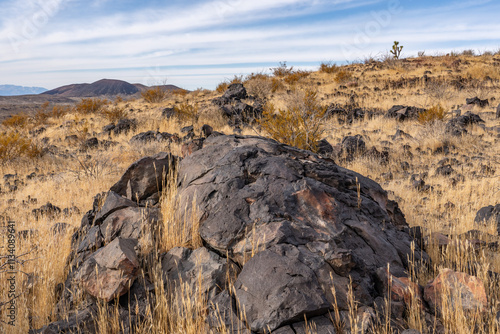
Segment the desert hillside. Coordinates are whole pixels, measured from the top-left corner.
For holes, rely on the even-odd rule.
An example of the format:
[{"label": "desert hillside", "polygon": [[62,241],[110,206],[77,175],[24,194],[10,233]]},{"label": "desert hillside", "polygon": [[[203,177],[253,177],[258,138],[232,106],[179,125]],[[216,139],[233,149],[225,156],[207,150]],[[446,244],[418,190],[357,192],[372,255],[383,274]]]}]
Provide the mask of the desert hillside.
[{"label": "desert hillside", "polygon": [[[499,333],[500,304],[500,54],[488,53],[478,56],[466,52],[401,59],[368,59],[344,66],[324,63],[313,73],[282,64],[265,73],[237,76],[220,84],[215,91],[152,88],[142,91],[139,98],[106,100],[87,96],[73,103],[65,99],[34,106],[33,112],[16,115],[2,121],[0,136],[0,214],[3,231],[0,278],[1,328],[3,333],[409,333]],[[9,325],[9,308],[16,304],[15,326]],[[125,92],[140,91],[132,85],[120,88]]]}]

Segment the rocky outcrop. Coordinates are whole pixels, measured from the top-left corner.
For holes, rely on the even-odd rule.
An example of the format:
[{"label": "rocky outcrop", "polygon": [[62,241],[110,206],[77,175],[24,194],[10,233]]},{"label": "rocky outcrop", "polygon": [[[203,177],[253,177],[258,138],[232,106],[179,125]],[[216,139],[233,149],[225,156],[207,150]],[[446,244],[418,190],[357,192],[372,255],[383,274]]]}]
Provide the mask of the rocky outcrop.
[{"label": "rocky outcrop", "polygon": [[[145,201],[158,192],[156,180],[169,171],[178,173],[178,193],[181,205],[173,212],[182,221],[198,225],[202,246],[196,249],[177,247],[160,256],[161,270],[166,292],[172,301],[180,286],[194,296],[206,296],[209,307],[206,321],[215,332],[224,326],[236,333],[262,333],[270,331],[288,333],[307,332],[304,317],[316,324],[325,333],[336,333],[335,326],[326,315],[335,301],[344,317],[348,309],[348,287],[350,283],[361,311],[359,316],[363,328],[368,328],[374,313],[375,301],[384,297],[384,290],[377,288],[380,280],[375,273],[382,268],[402,282],[407,274],[408,259],[412,256],[412,236],[397,203],[388,200],[386,192],[374,181],[337,165],[330,159],[262,137],[211,135],[199,142],[199,148],[181,160],[166,153],[142,159],[133,164],[108,193],[96,196],[93,208],[83,216],[81,227],[73,236],[74,251],[69,264],[69,273],[57,308],[77,311],[73,291],[80,288],[85,292],[83,306],[92,308],[97,300],[110,301],[122,296],[118,314],[124,315],[124,324],[133,323],[146,314],[147,305],[154,299],[154,290],[150,289],[152,277],[142,277],[143,283],[138,283],[137,277],[141,264],[147,262],[160,231],[161,213]],[[416,246],[414,257],[416,261],[428,261],[428,256]],[[127,308],[133,307],[139,315],[129,315]],[[179,163],[174,170],[169,169],[173,162]],[[400,297],[405,301],[405,291]]]},{"label": "rocky outcrop", "polygon": [[[206,246],[222,255],[226,254],[243,269],[235,282],[235,293],[226,302],[232,305],[242,305],[239,311],[245,308],[248,324],[254,332],[263,332],[265,328],[275,329],[303,318],[324,314],[334,301],[331,292],[332,277],[337,293],[337,299],[342,309],[347,309],[346,287],[351,276],[356,284],[356,297],[360,303],[370,306],[378,295],[373,289],[374,283],[371,273],[389,263],[393,274],[404,276],[412,238],[393,224],[394,220],[387,210],[387,194],[378,184],[358,174],[343,168],[310,152],[297,149],[260,137],[220,136],[206,138],[202,149],[186,157],[179,165],[179,193],[184,204],[195,200],[201,217],[200,234]],[[255,240],[259,241],[259,248],[263,250],[251,258],[255,246]],[[185,220],[191,221],[191,212],[187,210]]]},{"label": "rocky outcrop", "polygon": [[462,115],[454,118],[447,122],[446,127],[446,131],[451,134],[455,136],[460,136],[468,133],[467,129],[470,125],[484,123],[484,121],[479,117],[480,116],[469,111]]},{"label": "rocky outcrop", "polygon": [[262,115],[262,106],[257,103],[252,106],[246,103],[242,102],[242,100],[248,97],[245,87],[240,83],[234,83],[229,86],[224,94],[220,97],[212,100],[212,104],[218,106],[221,111],[229,120],[229,125],[238,126],[242,124],[247,124],[253,122],[254,120]]}]

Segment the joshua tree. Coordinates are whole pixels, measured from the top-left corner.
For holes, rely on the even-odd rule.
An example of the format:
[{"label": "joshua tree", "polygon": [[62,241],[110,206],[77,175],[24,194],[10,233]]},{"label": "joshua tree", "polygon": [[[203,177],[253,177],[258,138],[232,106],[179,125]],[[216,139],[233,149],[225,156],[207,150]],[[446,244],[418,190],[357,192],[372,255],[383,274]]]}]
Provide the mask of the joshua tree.
[{"label": "joshua tree", "polygon": [[399,46],[399,42],[398,41],[394,41],[394,45],[392,46],[392,50],[390,51],[393,55],[395,59],[399,59],[401,52],[403,48],[403,46]]}]

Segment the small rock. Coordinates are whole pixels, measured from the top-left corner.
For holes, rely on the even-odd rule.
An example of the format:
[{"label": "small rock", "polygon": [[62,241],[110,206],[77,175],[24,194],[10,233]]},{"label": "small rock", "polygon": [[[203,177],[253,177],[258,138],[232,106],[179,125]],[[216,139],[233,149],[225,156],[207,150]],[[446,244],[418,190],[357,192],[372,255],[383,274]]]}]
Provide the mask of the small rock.
[{"label": "small rock", "polygon": [[460,272],[456,272],[450,269],[442,269],[437,277],[426,285],[424,289],[424,299],[429,303],[430,307],[438,313],[441,312],[443,294],[446,293],[446,298],[448,298],[450,305],[448,307],[454,308],[460,305],[463,310],[478,311],[484,310],[488,304],[486,293],[483,281],[476,277]]}]

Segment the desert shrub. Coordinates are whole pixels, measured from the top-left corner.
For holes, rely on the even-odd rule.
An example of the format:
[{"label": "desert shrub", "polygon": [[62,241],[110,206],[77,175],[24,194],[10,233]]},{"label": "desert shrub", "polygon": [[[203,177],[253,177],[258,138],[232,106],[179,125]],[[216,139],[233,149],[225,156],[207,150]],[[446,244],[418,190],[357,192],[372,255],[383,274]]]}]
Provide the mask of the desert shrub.
[{"label": "desert shrub", "polygon": [[29,124],[30,119],[29,116],[23,113],[19,113],[21,114],[14,115],[2,121],[2,125],[3,125],[10,128],[17,129],[21,129],[25,127]]},{"label": "desert shrub", "polygon": [[215,89],[217,93],[222,94],[226,91],[229,85],[228,82],[224,81],[224,82],[219,83],[216,88],[217,89]]},{"label": "desert shrub", "polygon": [[77,113],[86,114],[90,114],[99,112],[104,107],[110,103],[107,99],[93,98],[83,98],[80,102],[76,104],[75,109]]},{"label": "desert shrub", "polygon": [[344,69],[340,69],[336,74],[334,79],[336,83],[342,84],[352,80],[353,77],[351,73],[348,71]]},{"label": "desert shrub", "polygon": [[71,112],[72,108],[71,106],[67,105],[55,105],[50,113],[50,116],[54,118],[60,118],[67,114]]},{"label": "desert shrub", "polygon": [[271,80],[271,92],[275,93],[275,92],[283,90],[285,87],[281,80],[275,77],[274,76]]},{"label": "desert shrub", "polygon": [[270,68],[274,76],[279,77],[284,77],[289,75],[293,73],[293,66],[288,67],[285,60],[285,62],[280,62],[278,67],[272,68]]},{"label": "desert shrub", "polygon": [[182,97],[186,96],[189,92],[188,90],[184,89],[176,89],[172,91],[172,93],[173,95]]},{"label": "desert shrub", "polygon": [[268,95],[272,92],[273,85],[272,80],[269,76],[261,73],[256,74],[252,73],[252,74],[248,75],[245,81],[245,87],[249,95],[251,95],[263,100],[267,99]]},{"label": "desert shrub", "polygon": [[432,123],[439,120],[443,120],[445,118],[446,114],[444,108],[439,104],[436,105],[424,111],[419,114],[418,119],[419,123],[423,124]]},{"label": "desert shrub", "polygon": [[41,150],[29,139],[22,137],[21,134],[13,132],[9,132],[0,134],[0,163],[4,163],[18,157],[24,157],[33,158],[41,154]]},{"label": "desert shrub", "polygon": [[284,80],[287,84],[292,85],[296,83],[300,80],[309,76],[311,72],[299,70],[297,71],[295,71],[289,74],[284,77]]},{"label": "desert shrub", "polygon": [[264,131],[265,131],[274,139],[280,142],[300,148],[312,150],[316,150],[316,144],[319,140],[324,130],[323,123],[326,113],[326,109],[320,104],[316,92],[311,90],[296,91],[290,98],[285,109],[276,109],[273,104],[267,104],[264,109],[263,117],[258,121]]},{"label": "desert shrub", "polygon": [[103,109],[101,112],[104,117],[111,122],[115,122],[120,120],[126,118],[128,114],[124,107],[114,106]]},{"label": "desert shrub", "polygon": [[197,104],[192,104],[188,102],[186,102],[178,105],[174,107],[175,112],[180,121],[191,121],[193,125],[195,123],[196,123],[199,117],[199,109]]},{"label": "desert shrub", "polygon": [[323,73],[332,74],[336,73],[339,69],[339,67],[335,64],[331,62],[324,62],[320,64],[320,66],[319,71]]},{"label": "desert shrub", "polygon": [[236,75],[232,78],[234,79],[229,80],[227,79],[217,85],[216,90],[216,92],[221,94],[225,92],[227,89],[229,85],[236,83],[242,83],[244,82],[243,77],[243,75],[237,76],[239,75]]},{"label": "desert shrub", "polygon": [[475,51],[471,49],[467,49],[469,50],[463,50],[462,53],[463,56],[475,56]]},{"label": "desert shrub", "polygon": [[164,89],[160,87],[153,87],[141,92],[142,99],[143,98],[146,102],[151,103],[159,103],[166,99],[168,95],[168,92]]}]

